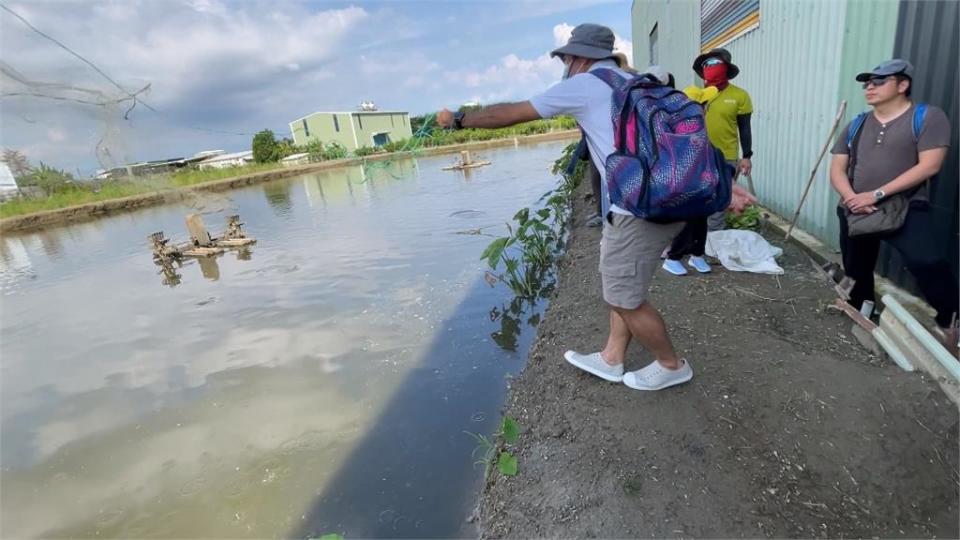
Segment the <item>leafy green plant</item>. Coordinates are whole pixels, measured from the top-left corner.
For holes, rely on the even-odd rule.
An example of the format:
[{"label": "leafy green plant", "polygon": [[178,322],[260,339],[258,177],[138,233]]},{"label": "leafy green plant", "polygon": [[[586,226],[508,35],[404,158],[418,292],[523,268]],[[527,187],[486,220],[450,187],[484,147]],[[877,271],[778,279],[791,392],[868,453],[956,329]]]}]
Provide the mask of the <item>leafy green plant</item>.
[{"label": "leafy green plant", "polygon": [[374,147],[368,147],[364,146],[359,148],[354,151],[354,155],[358,157],[363,157],[376,154],[386,152],[382,148]]},{"label": "leafy green plant", "polygon": [[[495,446],[491,440],[483,435],[469,432],[463,432],[475,439],[477,445],[470,456],[476,458],[479,450],[481,457],[474,464],[479,465],[484,465],[486,474],[495,462],[499,471],[506,476],[513,476],[517,474],[518,467],[517,458],[507,451],[502,449],[498,454]],[[519,438],[519,426],[515,420],[508,416],[504,416],[499,429],[495,435],[501,437],[506,444],[514,444]]]},{"label": "leafy green plant", "polygon": [[346,158],[348,155],[348,150],[342,145],[336,142],[331,142],[324,146],[321,156],[323,160],[330,160]]},{"label": "leafy green plant", "polygon": [[253,136],[252,146],[253,158],[256,163],[262,163],[275,162],[279,159],[277,156],[277,142],[274,133],[268,129],[264,129]]},{"label": "leafy green plant", "polygon": [[501,275],[493,274],[499,281],[505,282],[518,297],[534,298],[540,295],[546,287],[544,278],[548,275],[557,256],[562,250],[562,230],[571,210],[571,201],[586,169],[586,161],[577,163],[572,174],[566,173],[567,166],[574,155],[577,144],[571,143],[565,147],[561,156],[553,165],[553,172],[561,177],[560,186],[541,197],[544,207],[531,214],[530,208],[522,208],[513,218],[514,224],[507,224],[508,236],[494,239],[481,254],[481,259],[485,260],[494,272],[502,264],[504,271]]},{"label": "leafy green plant", "polygon": [[19,179],[18,183],[21,187],[34,186],[42,190],[45,195],[50,196],[56,193],[68,190],[68,186],[73,183],[74,177],[69,173],[54,167],[49,166],[41,161],[38,166],[31,169],[27,175]]},{"label": "leafy green plant", "polygon": [[509,452],[504,451],[500,453],[497,465],[500,472],[506,476],[514,476],[517,474],[518,468],[517,458]]},{"label": "leafy green plant", "polygon": [[504,416],[501,424],[500,433],[507,443],[512,444],[516,442],[519,436],[519,426],[513,418],[509,416]]},{"label": "leafy green plant", "polygon": [[284,138],[278,141],[277,141],[274,147],[274,157],[273,161],[278,161],[284,158],[297,153],[301,153],[302,149],[294,144],[294,142],[288,138]]},{"label": "leafy green plant", "polygon": [[318,139],[310,139],[302,148],[308,155],[309,160],[313,162],[322,161],[323,157],[324,147],[323,142]]},{"label": "leafy green plant", "polygon": [[742,213],[738,214],[731,212],[727,212],[725,216],[727,227],[733,229],[755,229],[760,225],[761,213],[760,208],[756,205],[749,205]]}]

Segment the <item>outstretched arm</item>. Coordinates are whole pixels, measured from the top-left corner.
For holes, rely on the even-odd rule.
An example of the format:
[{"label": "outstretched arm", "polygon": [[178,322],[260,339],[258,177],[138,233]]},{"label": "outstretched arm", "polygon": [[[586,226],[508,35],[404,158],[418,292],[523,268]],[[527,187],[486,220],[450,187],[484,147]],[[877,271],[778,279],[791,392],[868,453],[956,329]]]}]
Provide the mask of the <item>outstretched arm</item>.
[{"label": "outstretched arm", "polygon": [[[540,119],[540,115],[528,101],[513,103],[506,103],[488,106],[478,111],[466,112],[460,125],[465,128],[497,128],[506,127],[525,122]],[[453,127],[453,112],[443,108],[437,115],[437,123],[442,127],[446,128]]]}]

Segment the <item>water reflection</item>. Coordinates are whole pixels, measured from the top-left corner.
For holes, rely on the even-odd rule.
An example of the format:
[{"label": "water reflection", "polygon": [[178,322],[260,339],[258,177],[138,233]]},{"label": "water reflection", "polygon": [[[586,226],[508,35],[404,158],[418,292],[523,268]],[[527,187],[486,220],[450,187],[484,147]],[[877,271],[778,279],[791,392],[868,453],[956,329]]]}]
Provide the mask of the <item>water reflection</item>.
[{"label": "water reflection", "polygon": [[203,277],[212,281],[217,281],[220,277],[220,270],[215,257],[200,257],[196,259],[201,271]]},{"label": "water reflection", "polygon": [[161,276],[161,283],[166,286],[171,287],[175,287],[181,283],[182,279],[182,275],[176,270],[183,264],[179,262],[163,261],[157,263],[160,268],[159,273]]},{"label": "water reflection", "polygon": [[518,296],[514,296],[510,302],[491,308],[489,312],[489,317],[491,322],[499,323],[499,329],[490,334],[491,339],[503,350],[514,352],[518,350],[518,339],[524,327],[536,328],[539,324],[542,312],[541,305],[545,299],[549,297],[555,284],[555,276],[552,274],[538,277],[536,288],[538,294],[533,298]]},{"label": "water reflection", "polygon": [[197,265],[201,276],[208,281],[220,281],[221,273],[219,259],[233,253],[237,261],[253,261],[253,250],[249,247],[226,250],[223,254],[204,257],[188,258],[180,260],[172,259],[155,259],[154,263],[158,267],[157,274],[161,276],[161,284],[171,288],[181,285],[183,278],[181,268]]},{"label": "water reflection", "polygon": [[263,185],[263,192],[269,205],[277,216],[285,216],[289,214],[293,207],[291,196],[291,182],[287,181],[280,181],[276,182],[270,182]]},{"label": "water reflection", "polygon": [[[324,528],[330,515],[343,515],[347,536],[470,536],[464,526],[482,471],[473,467],[472,444],[462,430],[492,433],[502,401],[505,375],[521,368],[533,333],[525,328],[544,303],[513,306],[508,289],[483,285],[478,256],[490,238],[454,233],[502,223],[554,183],[543,165],[555,159],[561,144],[492,152],[493,165],[470,181],[441,170],[440,159],[398,160],[381,169],[328,171],[231,192],[231,213],[242,214],[258,246],[202,261],[155,266],[142,238],[152,231],[182,229],[189,206],[156,207],[44,233],[0,238],[0,279],[4,295],[0,321],[0,483],[0,537],[273,537]],[[490,305],[501,305],[513,320],[508,326],[486,316]],[[500,348],[495,332],[512,348]],[[391,525],[377,527],[379,515]]]}]

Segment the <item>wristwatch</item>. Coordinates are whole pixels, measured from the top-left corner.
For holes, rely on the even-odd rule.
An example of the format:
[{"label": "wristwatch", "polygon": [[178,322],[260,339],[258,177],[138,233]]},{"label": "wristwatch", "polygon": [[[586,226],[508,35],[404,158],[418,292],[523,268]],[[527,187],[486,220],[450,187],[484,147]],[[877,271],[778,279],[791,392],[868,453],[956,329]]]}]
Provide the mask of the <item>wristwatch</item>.
[{"label": "wristwatch", "polygon": [[886,194],[883,189],[878,189],[873,192],[874,198],[878,201],[882,200],[886,195]]},{"label": "wristwatch", "polygon": [[458,130],[463,128],[462,122],[466,113],[459,111],[453,114],[453,128]]}]

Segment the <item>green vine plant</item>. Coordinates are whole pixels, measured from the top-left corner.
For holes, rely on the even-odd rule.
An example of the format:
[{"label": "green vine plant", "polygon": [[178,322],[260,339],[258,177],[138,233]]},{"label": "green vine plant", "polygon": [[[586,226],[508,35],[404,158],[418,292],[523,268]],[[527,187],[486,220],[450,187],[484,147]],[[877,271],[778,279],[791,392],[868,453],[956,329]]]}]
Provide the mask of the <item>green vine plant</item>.
[{"label": "green vine plant", "polygon": [[[552,172],[561,178],[557,188],[546,193],[539,199],[545,206],[535,211],[524,207],[513,216],[513,224],[507,223],[508,236],[495,238],[481,254],[481,259],[486,261],[492,271],[493,281],[505,282],[518,298],[535,299],[549,284],[546,279],[563,248],[563,228],[570,214],[572,198],[585,172],[586,162],[580,161],[571,175],[566,172],[569,161],[574,158],[575,143],[570,143],[554,163]],[[502,264],[503,272],[499,274],[494,273]]]},{"label": "green vine plant", "polygon": [[[494,443],[484,435],[466,431],[464,432],[476,441],[477,445],[471,453],[471,457],[476,459],[479,452],[480,457],[474,465],[484,465],[484,474],[487,475],[495,463],[500,473],[506,476],[515,476],[518,471],[518,465],[516,457],[511,453],[505,450],[498,451]],[[519,425],[512,417],[504,416],[498,431],[494,434],[494,438],[500,437],[507,444],[514,444],[519,438]]]}]

